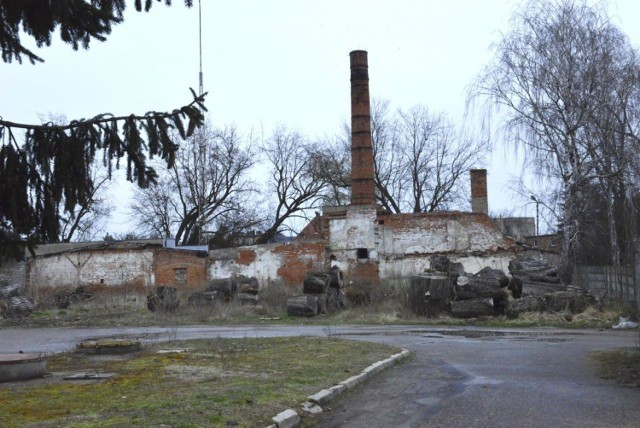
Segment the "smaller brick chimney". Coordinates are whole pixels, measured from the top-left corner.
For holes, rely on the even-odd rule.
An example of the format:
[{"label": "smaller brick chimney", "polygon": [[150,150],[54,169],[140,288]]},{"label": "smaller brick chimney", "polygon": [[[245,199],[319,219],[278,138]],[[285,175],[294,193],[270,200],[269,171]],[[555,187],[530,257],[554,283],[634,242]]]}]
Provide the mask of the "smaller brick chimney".
[{"label": "smaller brick chimney", "polygon": [[487,169],[472,169],[470,172],[471,196],[472,213],[479,213],[488,214],[487,185]]}]

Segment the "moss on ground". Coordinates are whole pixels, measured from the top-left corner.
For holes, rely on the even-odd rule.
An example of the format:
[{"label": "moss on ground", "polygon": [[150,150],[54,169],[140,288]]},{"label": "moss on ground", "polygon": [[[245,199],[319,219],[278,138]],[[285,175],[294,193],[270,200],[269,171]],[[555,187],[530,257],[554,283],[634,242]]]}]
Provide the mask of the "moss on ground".
[{"label": "moss on ground", "polygon": [[[22,383],[0,384],[0,426],[13,427],[36,426],[41,427],[66,426],[70,427],[101,426],[171,426],[175,427],[220,426],[265,426],[270,424],[270,417],[287,408],[296,407],[309,395],[356,374],[372,363],[396,353],[399,349],[381,344],[317,338],[262,338],[258,339],[213,339],[159,344],[134,354],[109,358],[71,353],[54,356],[46,368],[54,375],[47,379]],[[63,375],[75,372],[116,372],[115,376],[107,380],[74,382],[62,380]],[[167,353],[158,353],[159,350],[171,350]]]}]

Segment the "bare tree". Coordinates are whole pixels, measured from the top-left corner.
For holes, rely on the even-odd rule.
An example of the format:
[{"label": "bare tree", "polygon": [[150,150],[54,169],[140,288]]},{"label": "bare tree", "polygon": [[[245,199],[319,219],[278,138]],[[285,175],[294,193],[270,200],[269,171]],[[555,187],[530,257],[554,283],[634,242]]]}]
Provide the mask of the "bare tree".
[{"label": "bare tree", "polygon": [[92,180],[92,188],[88,191],[86,200],[78,204],[72,212],[65,212],[61,214],[60,219],[61,224],[60,229],[60,242],[83,241],[88,241],[92,240],[104,232],[107,221],[111,214],[113,207],[108,201],[105,194],[110,181],[106,174],[100,172],[98,167],[95,164],[92,168],[92,173],[94,177]]},{"label": "bare tree", "polygon": [[[322,193],[322,204],[328,206],[342,206],[350,204],[351,172],[351,164],[350,141],[340,134],[332,138],[326,138],[322,141],[317,142],[311,146],[312,166],[313,170],[312,175],[326,184],[325,188]],[[348,126],[343,135],[349,135]]]},{"label": "bare tree", "polygon": [[588,6],[585,1],[557,0],[552,2],[541,0],[531,0],[514,15],[512,28],[495,47],[496,57],[479,76],[470,93],[469,102],[480,96],[486,99],[489,119],[496,108],[500,110],[505,138],[524,150],[528,166],[536,173],[556,180],[560,189],[561,222],[564,234],[561,268],[564,280],[569,280],[576,252],[581,243],[580,237],[584,235],[584,219],[589,210],[588,194],[594,180],[609,180],[620,173],[623,162],[615,164],[596,148],[600,143],[593,139],[593,130],[597,123],[611,131],[602,119],[601,110],[604,95],[620,88],[611,81],[609,72],[603,71],[616,62],[611,55],[617,55],[612,47],[619,43],[628,44],[625,38],[609,21],[603,4]]},{"label": "bare tree", "polygon": [[[462,207],[467,204],[462,177],[482,160],[487,149],[486,144],[481,141],[473,141],[461,135],[448,118],[442,114],[432,114],[425,105],[417,105],[406,111],[400,110],[392,113],[389,101],[373,99],[371,113],[372,144],[374,161],[374,178],[377,202],[387,210],[394,213],[409,212],[429,212]],[[344,123],[341,133],[328,143],[318,146],[314,153],[314,160],[321,178],[327,183],[326,200],[335,206],[348,204],[348,193],[350,189],[350,127]]]},{"label": "bare tree", "polygon": [[417,105],[405,111],[400,109],[394,114],[389,113],[389,102],[375,100],[372,107],[372,137],[375,167],[375,180],[378,202],[390,212],[430,212],[461,207],[466,204],[467,198],[463,197],[462,187],[463,183],[462,177],[482,159],[487,147],[481,142],[475,142],[462,136],[451,122],[444,114],[432,114],[425,105]]},{"label": "bare tree", "polygon": [[389,101],[385,100],[374,99],[372,103],[371,118],[372,143],[374,162],[374,179],[376,190],[376,196],[379,203],[388,211],[398,213],[402,211],[400,201],[408,188],[407,169],[403,159],[402,145],[399,135],[399,124],[397,118],[390,113]]},{"label": "bare tree", "polygon": [[263,144],[261,149],[270,170],[270,178],[267,185],[267,191],[273,198],[272,206],[269,210],[270,214],[269,225],[256,243],[265,243],[271,241],[278,232],[291,228],[291,221],[300,218],[307,218],[305,211],[316,207],[323,199],[323,192],[326,182],[317,174],[315,149],[302,135],[283,126],[278,126]]},{"label": "bare tree", "polygon": [[237,131],[234,127],[217,129],[208,124],[202,130],[189,138],[176,154],[176,161],[173,167],[161,171],[158,184],[147,189],[137,190],[134,201],[130,207],[131,213],[138,225],[149,233],[172,236],[181,244],[196,243],[206,230],[219,228],[221,219],[228,218],[229,214],[245,208],[247,199],[254,189],[253,185],[246,175],[255,162],[251,149],[242,147]]},{"label": "bare tree", "polygon": [[[73,210],[69,211],[62,208],[67,204],[63,195],[59,209],[59,225],[57,241],[64,242],[91,240],[104,232],[104,227],[114,207],[107,201],[105,193],[108,188],[110,181],[105,166],[100,163],[92,163],[88,169],[88,179],[86,183],[85,198],[78,200]],[[42,123],[60,126],[70,122],[64,114],[39,115]]]}]

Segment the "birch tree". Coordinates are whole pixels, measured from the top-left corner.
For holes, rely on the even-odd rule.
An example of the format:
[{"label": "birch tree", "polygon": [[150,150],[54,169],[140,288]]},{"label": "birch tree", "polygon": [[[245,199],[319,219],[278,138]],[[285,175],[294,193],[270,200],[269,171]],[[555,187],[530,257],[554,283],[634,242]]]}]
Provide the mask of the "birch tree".
[{"label": "birch tree", "polygon": [[[620,88],[610,77],[618,71],[606,69],[615,67],[617,52],[612,48],[618,44],[628,45],[628,40],[609,22],[604,4],[589,6],[583,1],[561,0],[552,1],[532,0],[514,14],[511,28],[495,46],[495,58],[481,73],[472,87],[469,102],[483,98],[490,119],[498,111],[504,138],[525,152],[527,166],[535,173],[556,180],[560,189],[561,220],[564,236],[560,269],[565,280],[569,281],[576,254],[581,244],[580,236],[585,233],[583,220],[589,209],[588,188],[596,180],[609,180],[621,174],[626,160],[613,162],[604,155],[602,143],[614,134],[622,135],[629,124],[612,128],[603,118],[602,108],[610,109],[613,105],[601,106],[611,101],[610,95]],[[605,132],[599,140],[594,138],[594,128]]]}]

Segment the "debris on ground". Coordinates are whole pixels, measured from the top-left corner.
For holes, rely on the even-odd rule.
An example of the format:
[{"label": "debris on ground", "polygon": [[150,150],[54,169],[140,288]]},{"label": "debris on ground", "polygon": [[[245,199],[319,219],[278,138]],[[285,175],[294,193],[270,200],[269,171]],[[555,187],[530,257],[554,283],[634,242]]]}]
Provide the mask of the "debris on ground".
[{"label": "debris on ground", "polygon": [[630,320],[630,317],[624,317],[620,316],[619,318],[619,322],[617,325],[613,325],[612,328],[615,329],[633,329],[637,328],[639,324]]}]

